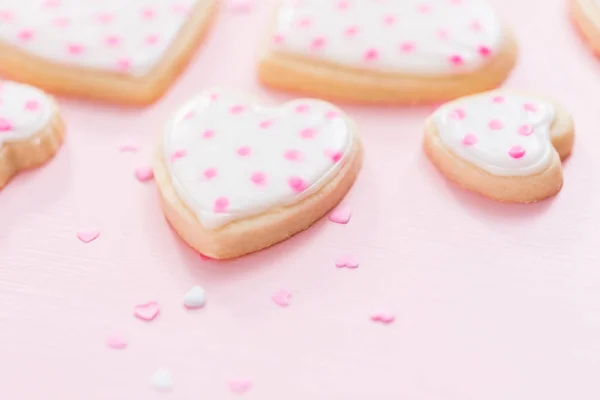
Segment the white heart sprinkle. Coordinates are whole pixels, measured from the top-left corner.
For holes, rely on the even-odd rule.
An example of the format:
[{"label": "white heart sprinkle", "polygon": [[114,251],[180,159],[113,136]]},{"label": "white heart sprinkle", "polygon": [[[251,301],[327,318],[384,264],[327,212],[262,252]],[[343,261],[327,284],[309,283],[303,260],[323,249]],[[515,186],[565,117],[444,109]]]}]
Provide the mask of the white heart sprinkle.
[{"label": "white heart sprinkle", "polygon": [[163,391],[169,391],[172,389],[173,385],[171,374],[167,369],[163,368],[159,368],[152,376],[152,385],[157,389]]},{"label": "white heart sprinkle", "polygon": [[200,308],[204,306],[206,302],[206,297],[204,288],[200,286],[193,286],[187,293],[184,298],[184,303],[185,307],[190,308]]}]

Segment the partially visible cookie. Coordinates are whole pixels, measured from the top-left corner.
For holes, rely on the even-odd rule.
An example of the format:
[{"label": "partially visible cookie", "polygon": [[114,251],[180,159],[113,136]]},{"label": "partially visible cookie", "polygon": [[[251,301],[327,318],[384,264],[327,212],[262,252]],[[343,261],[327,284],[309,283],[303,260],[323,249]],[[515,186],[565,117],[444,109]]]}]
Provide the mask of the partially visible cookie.
[{"label": "partially visible cookie", "polygon": [[495,200],[506,202],[527,203],[539,201],[558,193],[563,186],[562,161],[571,154],[574,138],[574,124],[571,116],[561,105],[542,97],[532,96],[504,90],[499,90],[462,98],[446,104],[438,109],[426,122],[424,144],[425,152],[446,177],[468,190],[476,192]]},{"label": "partially visible cookie", "polygon": [[329,99],[360,103],[386,104],[438,102],[495,88],[506,79],[513,67],[517,56],[517,45],[512,34],[485,0],[413,0],[391,1],[327,0],[283,0],[259,67],[259,77],[262,83],[270,87]]},{"label": "partially visible cookie", "polygon": [[597,55],[600,55],[600,0],[570,0],[571,15],[576,27],[584,39],[587,43]]},{"label": "partially visible cookie", "polygon": [[19,0],[15,1],[4,1],[0,6],[0,72],[14,80],[30,84],[50,92],[125,104],[142,105],[151,103],[162,95],[185,67],[208,30],[218,5],[218,0]]},{"label": "partially visible cookie", "polygon": [[64,131],[64,126],[59,113],[58,107],[53,98],[36,88],[27,85],[6,81],[0,81],[0,190],[6,185],[15,174],[22,170],[37,167],[52,158],[61,144]]}]

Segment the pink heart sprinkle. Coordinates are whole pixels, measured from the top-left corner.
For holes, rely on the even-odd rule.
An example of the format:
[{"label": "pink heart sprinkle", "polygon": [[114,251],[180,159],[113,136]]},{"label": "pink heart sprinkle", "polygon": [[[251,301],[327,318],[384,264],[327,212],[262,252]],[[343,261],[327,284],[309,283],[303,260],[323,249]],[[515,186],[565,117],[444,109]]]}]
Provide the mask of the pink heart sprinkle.
[{"label": "pink heart sprinkle", "polygon": [[534,127],[533,126],[529,124],[526,124],[519,127],[518,131],[520,135],[527,136],[531,135],[534,131]]},{"label": "pink heart sprinkle", "polygon": [[111,334],[113,335],[109,335],[106,341],[106,344],[109,348],[114,349],[124,349],[126,348],[128,344],[124,337],[120,334]]},{"label": "pink heart sprinkle", "polygon": [[4,118],[0,118],[0,132],[5,132],[12,131],[14,128],[13,124],[8,120]]},{"label": "pink heart sprinkle", "polygon": [[236,115],[242,113],[244,110],[245,112],[245,107],[241,105],[234,105],[234,106],[230,108],[230,113]]},{"label": "pink heart sprinkle", "polygon": [[311,47],[313,50],[317,50],[322,48],[325,44],[326,43],[326,39],[322,37],[316,37],[311,43]]},{"label": "pink heart sprinkle", "polygon": [[241,394],[244,393],[249,390],[252,386],[252,381],[243,379],[235,379],[230,381],[229,382],[228,384],[231,391],[237,394]]},{"label": "pink heart sprinkle", "polygon": [[307,185],[303,179],[299,177],[290,177],[288,181],[288,185],[297,193],[303,192],[307,187]]},{"label": "pink heart sprinkle", "polygon": [[465,135],[462,141],[462,144],[468,146],[470,146],[475,144],[478,142],[478,138],[474,135],[472,134],[468,134],[466,135]]},{"label": "pink heart sprinkle", "polygon": [[488,125],[491,130],[499,130],[503,129],[504,125],[503,124],[500,120],[491,120]]},{"label": "pink heart sprinkle", "polygon": [[224,197],[220,197],[215,200],[214,207],[214,209],[215,213],[225,213],[229,205],[229,201],[228,198]]},{"label": "pink heart sprinkle", "polygon": [[316,132],[316,130],[312,128],[306,128],[302,130],[301,130],[299,134],[304,139],[311,139],[315,136]]},{"label": "pink heart sprinkle", "polygon": [[415,43],[411,41],[409,41],[402,43],[400,46],[400,50],[404,53],[409,53],[414,51],[416,47],[416,45]]},{"label": "pink heart sprinkle", "polygon": [[145,321],[151,321],[157,317],[160,311],[159,304],[155,301],[151,301],[144,304],[136,305],[134,308],[134,314],[136,317]]},{"label": "pink heart sprinkle", "polygon": [[371,320],[375,322],[381,322],[379,323],[389,324],[394,322],[395,320],[395,315],[391,314],[392,313],[381,312],[377,312],[371,316]]},{"label": "pink heart sprinkle", "polygon": [[510,156],[511,157],[515,159],[519,159],[523,157],[524,156],[526,152],[524,148],[520,146],[514,146],[509,149],[508,153]]},{"label": "pink heart sprinkle", "polygon": [[504,103],[505,99],[503,96],[495,96],[492,98],[492,102],[497,104]]},{"label": "pink heart sprinkle", "polygon": [[284,158],[290,161],[299,161],[303,159],[302,154],[300,151],[293,149],[292,150],[288,150],[284,152]]},{"label": "pink heart sprinkle", "polygon": [[538,108],[537,105],[536,105],[532,103],[525,103],[524,106],[523,106],[526,111],[533,112],[537,112]]},{"label": "pink heart sprinkle", "polygon": [[152,180],[154,177],[153,170],[151,167],[147,166],[143,166],[143,167],[136,168],[135,172],[135,176],[138,181],[142,182],[146,182]]},{"label": "pink heart sprinkle", "polygon": [[93,241],[98,238],[100,234],[100,230],[90,230],[88,231],[81,231],[77,232],[77,235],[78,239],[84,243],[89,243]]},{"label": "pink heart sprinkle", "polygon": [[266,174],[262,172],[254,172],[250,178],[253,183],[257,185],[264,185],[266,181]]},{"label": "pink heart sprinkle", "polygon": [[297,106],[296,105],[295,112],[300,113],[304,113],[308,111],[309,111],[310,107],[308,105],[304,104],[301,104]]},{"label": "pink heart sprinkle", "polygon": [[27,100],[25,104],[25,109],[31,111],[35,111],[39,109],[40,107],[40,103],[36,100]]},{"label": "pink heart sprinkle", "polygon": [[453,55],[449,57],[449,62],[455,66],[460,66],[464,64],[464,59],[459,55]]},{"label": "pink heart sprinkle", "polygon": [[343,206],[339,206],[333,211],[329,214],[328,219],[333,222],[340,224],[346,224],[349,222],[351,215],[351,208],[348,204]]},{"label": "pink heart sprinkle", "polygon": [[359,27],[357,26],[350,26],[346,28],[345,33],[344,31],[345,36],[350,37],[356,35],[359,31]]},{"label": "pink heart sprinkle", "polygon": [[291,304],[292,294],[291,292],[285,289],[280,289],[271,296],[272,301],[276,304],[282,307],[287,307]]},{"label": "pink heart sprinkle", "polygon": [[205,139],[209,139],[214,137],[215,135],[215,131],[210,129],[205,131],[202,134],[202,138]]},{"label": "pink heart sprinkle", "polygon": [[331,162],[337,163],[343,157],[343,153],[341,151],[337,151],[329,149],[326,149],[324,153],[326,157],[330,158],[333,161]]},{"label": "pink heart sprinkle", "polygon": [[273,121],[267,120],[260,122],[259,127],[262,129],[267,129],[271,127],[273,123]]},{"label": "pink heart sprinkle", "polygon": [[478,50],[480,55],[483,57],[488,57],[491,55],[492,51],[489,47],[485,46],[480,46]]},{"label": "pink heart sprinkle", "polygon": [[335,264],[337,268],[343,268],[354,269],[358,268],[359,264],[359,262],[355,256],[351,255],[342,255],[336,260]]},{"label": "pink heart sprinkle", "polygon": [[377,50],[375,49],[368,49],[364,54],[364,59],[368,61],[371,61],[376,60],[379,56],[379,54]]},{"label": "pink heart sprinkle", "polygon": [[455,109],[449,114],[450,118],[457,120],[461,120],[465,118],[466,118],[466,111],[463,109],[457,108],[459,109]]},{"label": "pink heart sprinkle", "polygon": [[217,169],[215,168],[206,168],[203,173],[204,177],[208,180],[210,180],[216,177],[218,173]]},{"label": "pink heart sprinkle", "polygon": [[171,154],[170,161],[173,162],[179,159],[183,158],[187,155],[187,151],[185,149],[181,149],[175,151]]},{"label": "pink heart sprinkle", "polygon": [[249,155],[251,152],[251,151],[250,147],[246,146],[242,146],[237,149],[237,154],[244,157]]}]

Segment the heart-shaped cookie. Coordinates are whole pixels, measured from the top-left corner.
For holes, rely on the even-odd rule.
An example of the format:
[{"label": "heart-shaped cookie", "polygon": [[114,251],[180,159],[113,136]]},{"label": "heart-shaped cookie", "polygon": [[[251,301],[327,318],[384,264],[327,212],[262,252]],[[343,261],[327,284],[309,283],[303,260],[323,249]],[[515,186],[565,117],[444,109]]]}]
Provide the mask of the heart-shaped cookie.
[{"label": "heart-shaped cookie", "polygon": [[306,228],[329,211],[342,199],[353,183],[362,163],[359,140],[353,123],[342,111],[331,104],[319,100],[305,99],[292,101],[275,108],[262,107],[252,99],[242,95],[214,90],[202,94],[182,107],[170,120],[162,137],[155,163],[155,176],[162,198],[165,215],[182,238],[200,252],[214,258],[231,258],[264,248],[285,239]]},{"label": "heart-shaped cookie", "polygon": [[563,181],[561,160],[570,155],[574,138],[574,126],[571,116],[558,104],[535,97],[508,91],[492,91],[459,99],[440,107],[426,123],[424,147],[427,154],[440,170],[449,178],[465,188],[500,201],[525,203],[538,201],[556,194],[561,189]]},{"label": "heart-shaped cookie", "polygon": [[494,88],[504,81],[515,62],[517,50],[512,34],[503,25],[491,7],[482,0],[283,0],[267,50],[259,68],[259,77],[264,84],[272,87],[342,100],[365,103],[413,103],[445,100]]},{"label": "heart-shaped cookie", "polygon": [[191,57],[210,25],[218,0],[109,0],[95,1],[73,0],[20,0],[16,1],[4,1],[0,6],[0,71],[14,79],[31,84],[49,91],[123,103],[144,104],[152,102],[163,94]]},{"label": "heart-shaped cookie", "polygon": [[596,54],[600,56],[600,0],[570,0],[571,14],[575,26],[578,30],[583,38]]},{"label": "heart-shaped cookie", "polygon": [[58,111],[58,107],[52,98],[38,89],[27,85],[6,81],[0,81],[0,189],[2,189],[15,174],[22,170],[39,166],[54,156],[62,141],[64,127]]}]

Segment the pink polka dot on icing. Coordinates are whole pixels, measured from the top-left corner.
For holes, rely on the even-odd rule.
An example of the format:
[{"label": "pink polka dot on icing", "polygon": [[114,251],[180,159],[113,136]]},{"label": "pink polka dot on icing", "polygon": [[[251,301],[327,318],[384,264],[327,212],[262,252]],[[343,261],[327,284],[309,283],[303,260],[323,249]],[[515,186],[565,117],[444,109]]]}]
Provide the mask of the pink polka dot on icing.
[{"label": "pink polka dot on icing", "polygon": [[495,96],[492,98],[492,102],[498,104],[504,103],[505,99],[503,96]]},{"label": "pink polka dot on icing", "polygon": [[295,111],[298,113],[304,113],[308,111],[309,111],[310,107],[308,105],[304,104],[299,104],[301,105],[296,106]]},{"label": "pink polka dot on icing", "polygon": [[425,3],[421,3],[423,4],[418,5],[417,10],[421,13],[426,14],[431,12],[432,11],[431,6]]},{"label": "pink polka dot on icing", "polygon": [[22,41],[26,42],[31,40],[33,38],[34,34],[34,32],[33,31],[29,29],[27,29],[20,31],[18,34],[18,38]]},{"label": "pink polka dot on icing", "polygon": [[454,109],[450,114],[450,118],[457,120],[461,120],[465,118],[466,116],[466,112],[464,109],[458,108],[456,109]]},{"label": "pink polka dot on icing", "polygon": [[235,115],[242,113],[246,109],[244,106],[240,105],[235,105],[230,108],[230,113],[233,114],[237,114]]},{"label": "pink polka dot on icing", "polygon": [[107,46],[111,47],[115,47],[119,45],[121,41],[121,39],[119,36],[113,35],[109,35],[111,36],[106,37],[105,42]]},{"label": "pink polka dot on icing", "polygon": [[345,36],[350,37],[355,36],[359,31],[359,27],[355,25],[347,27],[344,33]]},{"label": "pink polka dot on icing", "polygon": [[478,21],[473,21],[472,23],[471,21],[470,28],[471,30],[479,32],[483,30],[483,25]]},{"label": "pink polka dot on icing", "polygon": [[334,119],[340,116],[340,114],[336,111],[328,111],[325,115],[326,118],[329,119]]},{"label": "pink polka dot on icing", "polygon": [[69,25],[70,23],[70,19],[66,17],[58,17],[54,19],[54,24],[59,27],[65,27]]},{"label": "pink polka dot on icing", "polygon": [[500,130],[504,128],[504,124],[499,120],[492,120],[488,123],[488,127],[492,130]]},{"label": "pink polka dot on icing", "polygon": [[202,134],[202,138],[207,139],[213,138],[215,135],[215,131],[210,129],[205,131]]},{"label": "pink polka dot on icing", "polygon": [[537,105],[536,105],[532,103],[525,103],[523,106],[526,111],[533,112],[537,112],[538,108]]},{"label": "pink polka dot on icing", "polygon": [[35,111],[39,109],[40,107],[40,103],[36,100],[27,100],[25,104],[25,109],[31,111]]},{"label": "pink polka dot on icing", "polygon": [[117,69],[121,71],[128,71],[131,67],[131,60],[125,58],[123,59],[119,59],[117,62]]},{"label": "pink polka dot on icing", "polygon": [[173,11],[178,14],[185,14],[189,11],[189,7],[184,4],[174,4],[173,7]]},{"label": "pink polka dot on icing", "polygon": [[243,157],[250,155],[251,151],[250,147],[246,146],[241,146],[236,150],[237,154]]},{"label": "pink polka dot on icing", "polygon": [[159,40],[159,36],[156,34],[151,34],[147,36],[146,35],[145,42],[146,44],[151,45],[152,45],[156,44]]},{"label": "pink polka dot on icing", "polygon": [[363,57],[366,61],[373,61],[379,58],[379,53],[377,50],[377,49],[372,48],[367,50],[366,50]]},{"label": "pink polka dot on icing", "polygon": [[187,151],[184,149],[179,149],[181,150],[177,150],[172,153],[170,159],[171,162],[178,160],[185,157],[187,155]]},{"label": "pink polka dot on icing", "polygon": [[312,40],[310,47],[314,50],[318,50],[322,48],[325,44],[326,43],[326,39],[323,37],[317,37]]},{"label": "pink polka dot on icing", "polygon": [[143,8],[141,12],[142,18],[147,19],[151,19],[155,17],[156,16],[156,12],[153,8],[149,7],[145,7],[147,8]]},{"label": "pink polka dot on icing", "polygon": [[340,151],[336,151],[331,149],[327,149],[324,153],[327,158],[331,159],[332,162],[337,163],[343,157],[343,153]]},{"label": "pink polka dot on icing", "polygon": [[8,11],[0,11],[0,20],[4,22],[9,22],[13,20],[14,19],[14,15],[12,12]]},{"label": "pink polka dot on icing", "polygon": [[466,146],[470,146],[475,144],[478,142],[478,138],[475,135],[471,134],[466,134],[463,138],[462,140],[462,144]]},{"label": "pink polka dot on icing", "polygon": [[293,149],[289,149],[291,150],[286,150],[284,153],[284,158],[289,161],[301,161],[303,157],[301,152],[300,151]]},{"label": "pink polka dot on icing", "polygon": [[111,22],[112,22],[113,18],[114,18],[112,14],[108,13],[99,13],[97,17],[98,22],[102,23],[103,24],[107,24]]},{"label": "pink polka dot on icing", "polygon": [[452,65],[457,66],[461,66],[464,64],[464,60],[462,56],[458,55],[453,55],[449,57],[449,61]]},{"label": "pink polka dot on icing", "polygon": [[302,18],[297,22],[297,26],[302,28],[306,28],[312,25],[312,20],[308,18]]},{"label": "pink polka dot on icing", "polygon": [[534,133],[534,128],[533,126],[529,124],[525,124],[525,125],[520,126],[518,130],[519,134],[525,136],[529,136]]},{"label": "pink polka dot on icing", "polygon": [[298,177],[292,177],[288,179],[288,185],[297,193],[299,193],[305,190],[306,190],[307,186],[305,181],[302,178]]},{"label": "pink polka dot on icing", "polygon": [[214,207],[214,212],[217,213],[225,213],[229,205],[229,201],[227,197],[220,197],[215,200]]},{"label": "pink polka dot on icing", "polygon": [[280,34],[275,34],[273,38],[273,42],[276,44],[280,44],[284,42],[284,36]]},{"label": "pink polka dot on icing", "polygon": [[190,111],[189,111],[184,115],[184,119],[186,120],[190,120],[191,119],[195,116],[195,112],[192,110]]},{"label": "pink polka dot on icing", "polygon": [[479,54],[484,57],[486,57],[490,56],[492,52],[490,48],[486,46],[480,46],[478,50]]},{"label": "pink polka dot on icing", "polygon": [[416,47],[416,46],[415,42],[409,41],[408,41],[401,43],[400,48],[400,50],[404,53],[410,53],[414,51]]},{"label": "pink polka dot on icing", "polygon": [[312,139],[316,134],[317,133],[315,129],[313,128],[305,128],[300,131],[299,134],[303,139]]},{"label": "pink polka dot on icing", "polygon": [[205,179],[210,180],[216,177],[218,173],[217,169],[215,168],[208,168],[204,170],[203,175]]},{"label": "pink polka dot on icing", "polygon": [[59,0],[45,0],[43,4],[44,6],[53,8],[54,7],[58,7],[61,5],[61,1]]},{"label": "pink polka dot on icing", "polygon": [[346,10],[348,9],[350,4],[349,1],[345,0],[342,0],[337,3],[337,8],[342,11]]},{"label": "pink polka dot on icing", "polygon": [[5,132],[12,131],[14,128],[13,124],[8,120],[4,118],[0,118],[0,132]]},{"label": "pink polka dot on icing", "polygon": [[383,17],[383,23],[387,25],[391,25],[395,24],[396,20],[396,17],[392,15],[388,15]]},{"label": "pink polka dot on icing", "polygon": [[259,185],[264,185],[266,182],[266,174],[263,172],[255,172],[251,175],[250,179],[254,184]]},{"label": "pink polka dot on icing", "polygon": [[84,50],[84,47],[80,44],[68,44],[67,47],[67,51],[69,54],[76,55],[82,54]]},{"label": "pink polka dot on icing", "polygon": [[520,146],[514,146],[510,148],[508,152],[509,156],[515,159],[519,159],[523,157],[524,156],[526,152],[524,148]]},{"label": "pink polka dot on icing", "polygon": [[449,38],[450,34],[448,30],[446,29],[438,29],[436,33],[439,38],[445,40]]},{"label": "pink polka dot on icing", "polygon": [[265,120],[260,122],[259,127],[262,129],[267,129],[271,127],[273,123],[273,121],[269,120]]}]

